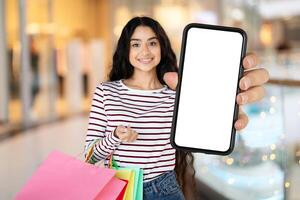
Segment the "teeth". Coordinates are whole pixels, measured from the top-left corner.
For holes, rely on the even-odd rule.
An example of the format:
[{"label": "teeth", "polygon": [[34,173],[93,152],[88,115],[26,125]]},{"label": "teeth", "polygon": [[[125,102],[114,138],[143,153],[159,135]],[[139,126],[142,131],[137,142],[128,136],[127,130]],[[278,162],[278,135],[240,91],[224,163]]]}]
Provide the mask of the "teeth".
[{"label": "teeth", "polygon": [[148,59],[139,59],[140,62],[146,63],[152,61],[152,58]]}]

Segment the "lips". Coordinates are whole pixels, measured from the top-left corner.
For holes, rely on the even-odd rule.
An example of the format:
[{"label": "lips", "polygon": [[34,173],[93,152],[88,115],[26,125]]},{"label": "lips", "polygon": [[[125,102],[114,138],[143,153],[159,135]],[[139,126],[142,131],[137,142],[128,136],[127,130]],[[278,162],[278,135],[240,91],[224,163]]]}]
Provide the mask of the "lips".
[{"label": "lips", "polygon": [[151,61],[155,58],[142,58],[137,60],[139,61],[139,62],[143,64],[147,64],[151,62],[153,62]]}]

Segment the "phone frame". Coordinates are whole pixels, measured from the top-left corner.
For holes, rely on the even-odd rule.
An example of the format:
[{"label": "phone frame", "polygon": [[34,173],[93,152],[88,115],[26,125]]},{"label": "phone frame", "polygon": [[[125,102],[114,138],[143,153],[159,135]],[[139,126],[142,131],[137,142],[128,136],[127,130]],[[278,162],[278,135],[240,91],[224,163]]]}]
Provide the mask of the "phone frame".
[{"label": "phone frame", "polygon": [[177,120],[178,109],[179,105],[181,88],[185,54],[186,48],[186,44],[188,32],[190,28],[195,28],[210,29],[214,30],[223,31],[236,32],[241,34],[243,39],[241,52],[240,59],[240,64],[239,69],[238,80],[236,88],[236,96],[240,91],[239,86],[239,82],[244,72],[242,64],[243,58],[245,57],[247,45],[247,35],[245,31],[239,28],[215,25],[202,24],[198,23],[190,23],[185,27],[183,31],[182,42],[180,57],[179,67],[178,74],[178,84],[176,90],[175,104],[174,107],[172,124],[171,131],[170,141],[172,146],[177,149],[180,149],[185,151],[198,152],[209,154],[222,155],[228,155],[233,151],[234,147],[236,131],[234,127],[234,124],[238,117],[238,113],[239,107],[235,100],[234,105],[234,111],[232,123],[232,127],[230,143],[228,150],[224,151],[220,151],[204,149],[200,149],[196,148],[180,146],[175,143],[176,128]]}]

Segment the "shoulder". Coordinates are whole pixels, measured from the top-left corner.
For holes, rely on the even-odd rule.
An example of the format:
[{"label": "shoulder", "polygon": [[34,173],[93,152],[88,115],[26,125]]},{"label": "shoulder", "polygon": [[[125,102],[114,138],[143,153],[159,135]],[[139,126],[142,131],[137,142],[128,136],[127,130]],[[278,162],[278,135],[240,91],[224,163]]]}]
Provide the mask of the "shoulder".
[{"label": "shoulder", "polygon": [[169,87],[165,87],[167,88],[163,90],[162,93],[164,94],[171,95],[171,96],[176,94],[176,91],[169,88]]},{"label": "shoulder", "polygon": [[107,96],[107,95],[111,95],[115,96],[121,94],[127,93],[127,90],[124,88],[123,87],[120,81],[121,80],[116,80],[118,81],[108,81],[100,83],[95,89],[102,93],[102,95]]},{"label": "shoulder", "polygon": [[106,98],[115,96],[115,94],[118,94],[121,89],[120,81],[105,81],[107,82],[103,82],[97,85],[95,91],[94,95],[97,95],[94,97],[99,98],[106,99]]},{"label": "shoulder", "polygon": [[108,89],[112,89],[110,88],[117,89],[121,87],[120,81],[118,80],[116,81],[109,81],[103,82],[99,84],[98,84],[96,88],[101,90],[102,92],[107,90]]}]

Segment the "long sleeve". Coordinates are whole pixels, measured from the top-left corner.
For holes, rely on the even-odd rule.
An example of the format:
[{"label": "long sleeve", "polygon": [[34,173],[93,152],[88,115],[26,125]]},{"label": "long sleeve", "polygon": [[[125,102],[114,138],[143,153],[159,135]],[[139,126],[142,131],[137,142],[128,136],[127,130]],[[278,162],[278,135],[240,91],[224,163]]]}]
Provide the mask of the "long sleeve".
[{"label": "long sleeve", "polygon": [[89,117],[89,121],[86,138],[85,149],[89,149],[93,145],[94,145],[93,149],[93,153],[91,157],[93,162],[97,162],[105,158],[113,152],[121,143],[120,139],[116,138],[111,131],[107,132],[106,130],[107,124],[107,116],[105,110],[104,101],[105,101],[103,89],[103,85],[99,85],[96,89],[92,100],[90,113]]},{"label": "long sleeve", "polygon": [[[128,88],[121,80],[115,81],[105,82],[98,86],[95,92],[92,104],[89,127],[86,146],[86,160],[90,163],[101,161],[113,152],[114,159],[117,165],[121,167],[138,167],[143,169],[144,179],[145,182],[152,180],[164,173],[174,169],[176,160],[175,153],[175,149],[171,146],[170,139],[170,135],[172,123],[174,104],[176,92],[166,87],[156,90],[140,90]],[[118,138],[113,137],[112,133],[119,125],[129,126],[138,133],[137,139],[132,142],[120,142]]]}]

